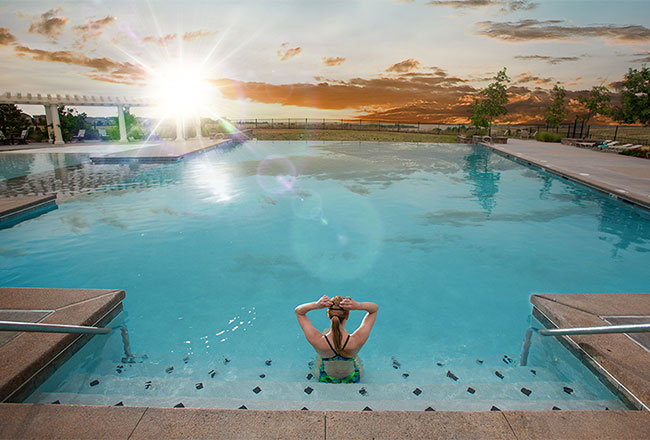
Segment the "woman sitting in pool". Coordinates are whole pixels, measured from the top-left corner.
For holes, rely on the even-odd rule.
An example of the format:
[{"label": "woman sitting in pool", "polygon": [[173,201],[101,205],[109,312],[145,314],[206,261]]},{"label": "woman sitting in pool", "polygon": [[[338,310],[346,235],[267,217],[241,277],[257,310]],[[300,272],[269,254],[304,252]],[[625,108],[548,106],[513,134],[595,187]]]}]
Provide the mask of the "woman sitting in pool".
[{"label": "woman sitting in pool", "polygon": [[[325,295],[316,302],[307,303],[296,307],[295,312],[299,323],[308,341],[314,348],[318,354],[316,366],[319,382],[332,383],[358,383],[362,372],[362,366],[357,355],[367,340],[376,319],[378,308],[377,304],[370,302],[359,303],[349,297],[345,298],[337,296],[331,299]],[[321,333],[315,328],[305,314],[312,310],[320,309],[328,307],[327,315],[331,321],[331,328]],[[367,313],[358,329],[351,335],[344,329],[351,310],[363,310]]]}]

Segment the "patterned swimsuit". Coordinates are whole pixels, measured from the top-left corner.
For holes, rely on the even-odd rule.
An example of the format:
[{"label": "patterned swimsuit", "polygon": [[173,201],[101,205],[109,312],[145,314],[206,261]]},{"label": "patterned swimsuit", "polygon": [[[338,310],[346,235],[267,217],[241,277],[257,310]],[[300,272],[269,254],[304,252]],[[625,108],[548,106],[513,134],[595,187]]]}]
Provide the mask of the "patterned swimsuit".
[{"label": "patterned swimsuit", "polygon": [[[341,356],[334,348],[327,337],[328,336],[324,336],[331,349],[335,354],[333,357],[325,359],[321,359],[320,368],[319,382],[328,383],[358,383],[360,379],[360,371],[354,358],[349,358]],[[330,377],[325,371],[324,361],[340,360],[354,363],[354,372],[343,378]],[[342,348],[343,351],[349,340],[350,336],[349,334]]]}]

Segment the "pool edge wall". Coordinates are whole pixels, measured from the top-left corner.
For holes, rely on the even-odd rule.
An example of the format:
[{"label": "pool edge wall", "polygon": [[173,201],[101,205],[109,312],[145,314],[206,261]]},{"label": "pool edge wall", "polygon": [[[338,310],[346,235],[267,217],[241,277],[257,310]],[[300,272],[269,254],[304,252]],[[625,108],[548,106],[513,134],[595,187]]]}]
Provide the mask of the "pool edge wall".
[{"label": "pool edge wall", "polygon": [[[599,335],[585,335],[565,336],[557,338],[563,345],[585,365],[619,398],[631,408],[647,410],[650,405],[650,353],[625,334],[603,334]],[[536,294],[531,296],[530,300],[533,305],[533,315],[549,328],[558,328],[601,326],[611,325],[602,318],[608,316],[650,316],[650,294],[620,294]]]},{"label": "pool edge wall", "polygon": [[[35,333],[21,332],[0,347],[0,402],[20,402],[30,394],[52,374],[60,366],[89,341],[94,336],[64,333]],[[0,287],[0,310],[8,312],[15,310],[36,310],[50,312],[39,323],[93,326],[103,326],[112,320],[122,309],[122,301],[125,297],[124,290],[71,289],[23,288]]]}]

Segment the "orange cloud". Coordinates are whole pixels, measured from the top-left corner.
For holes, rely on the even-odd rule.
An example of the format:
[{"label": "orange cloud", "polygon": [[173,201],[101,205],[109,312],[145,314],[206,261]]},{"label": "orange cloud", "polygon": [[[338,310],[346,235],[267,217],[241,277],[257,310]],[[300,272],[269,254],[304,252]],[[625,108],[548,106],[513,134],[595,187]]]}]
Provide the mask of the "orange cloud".
[{"label": "orange cloud", "polygon": [[[126,81],[130,81],[129,85],[145,79],[145,71],[140,67],[128,62],[119,62],[104,57],[100,58],[91,58],[77,52],[67,50],[61,51],[50,51],[30,48],[22,45],[14,48],[17,54],[21,56],[25,56],[29,55],[33,60],[60,63],[85,67],[95,70],[88,75],[93,79],[104,78],[109,78],[113,80]],[[99,72],[104,73],[104,76],[97,76]]]},{"label": "orange cloud", "polygon": [[51,41],[56,42],[57,37],[62,33],[63,29],[68,21],[68,18],[55,16],[61,11],[61,7],[60,8],[52,9],[44,13],[35,21],[30,25],[29,32],[43,35]]},{"label": "orange cloud", "polygon": [[342,57],[323,57],[322,59],[324,64],[331,67],[339,65],[346,61],[346,58]]},{"label": "orange cloud", "polygon": [[394,64],[385,70],[388,72],[396,72],[400,73],[407,72],[418,69],[420,65],[420,62],[411,58]]},{"label": "orange cloud", "polygon": [[182,39],[185,41],[190,41],[203,38],[210,37],[216,35],[217,32],[213,32],[205,30],[199,30],[195,31],[189,32],[183,34]]},{"label": "orange cloud", "polygon": [[277,54],[281,61],[284,61],[294,57],[298,55],[301,51],[301,47],[289,48],[289,44],[287,43],[283,43],[280,48],[277,52]]},{"label": "orange cloud", "polygon": [[12,34],[8,28],[0,27],[0,45],[8,45],[14,43],[16,40],[15,36]]},{"label": "orange cloud", "polygon": [[172,33],[174,34],[168,34],[161,36],[146,36],[142,38],[142,42],[147,43],[153,43],[161,45],[165,45],[169,43],[177,38],[177,33]]},{"label": "orange cloud", "polygon": [[111,16],[107,16],[103,18],[96,20],[91,20],[84,25],[75,26],[75,29],[79,31],[81,34],[79,38],[79,45],[85,44],[89,39],[93,39],[98,37],[103,33],[103,28],[109,25],[114,22],[117,18]]}]

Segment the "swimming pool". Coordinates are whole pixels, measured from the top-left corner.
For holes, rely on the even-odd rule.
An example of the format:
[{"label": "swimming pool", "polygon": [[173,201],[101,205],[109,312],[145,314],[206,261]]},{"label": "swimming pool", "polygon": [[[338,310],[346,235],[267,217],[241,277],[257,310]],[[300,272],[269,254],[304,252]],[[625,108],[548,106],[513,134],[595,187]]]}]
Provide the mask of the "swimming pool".
[{"label": "swimming pool", "polygon": [[[126,289],[125,313],[112,324],[127,323],[137,364],[123,364],[120,334],[95,338],[27,400],[39,402],[164,405],[264,408],[355,409],[478,409],[624,408],[606,388],[554,340],[534,341],[528,368],[516,366],[524,333],[530,324],[531,293],[641,292],[647,290],[647,278],[640,268],[650,262],[650,217],[648,213],[547,173],[517,164],[483,147],[469,145],[338,142],[251,142],[232,149],[212,151],[174,164],[141,169],[85,195],[68,199],[55,211],[0,232],[2,247],[1,285],[10,286]],[[317,298],[324,293],[348,295],[380,304],[378,322],[361,354],[366,372],[359,386],[322,385],[307,377],[313,354],[294,318],[294,306]],[[318,329],[328,326],[324,311],[309,314]],[[88,165],[82,157],[81,165],[91,176],[111,169]],[[356,327],[363,314],[354,311],[349,324]]]}]

